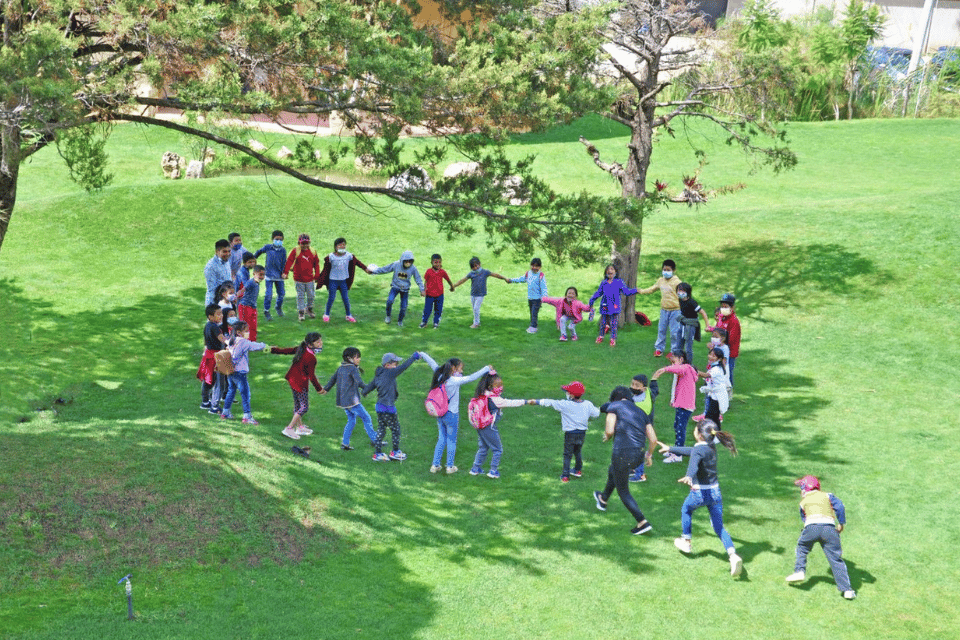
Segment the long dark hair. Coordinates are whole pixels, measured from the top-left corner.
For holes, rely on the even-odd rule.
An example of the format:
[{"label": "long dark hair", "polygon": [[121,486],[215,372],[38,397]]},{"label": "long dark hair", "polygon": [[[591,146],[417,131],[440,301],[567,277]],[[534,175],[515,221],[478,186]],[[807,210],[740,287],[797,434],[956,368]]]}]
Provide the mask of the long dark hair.
[{"label": "long dark hair", "polygon": [[293,364],[299,363],[309,346],[314,343],[322,337],[319,332],[309,332],[298,346],[293,359]]},{"label": "long dark hair", "polygon": [[723,350],[719,348],[715,348],[710,350],[718,359],[725,374],[728,373],[726,365],[726,359]]},{"label": "long dark hair", "polygon": [[720,430],[716,423],[710,420],[702,420],[696,428],[705,442],[709,444],[713,444],[713,438],[715,438],[735,456],[738,454],[734,438],[729,432]]},{"label": "long dark hair", "polygon": [[462,360],[454,357],[449,359],[435,370],[432,377],[430,389],[433,389],[438,387],[445,383],[451,376],[453,368],[462,364]]},{"label": "long dark hair", "polygon": [[491,389],[495,380],[500,379],[499,373],[491,371],[482,375],[479,380],[475,392],[474,397],[477,398],[483,397],[485,393]]}]

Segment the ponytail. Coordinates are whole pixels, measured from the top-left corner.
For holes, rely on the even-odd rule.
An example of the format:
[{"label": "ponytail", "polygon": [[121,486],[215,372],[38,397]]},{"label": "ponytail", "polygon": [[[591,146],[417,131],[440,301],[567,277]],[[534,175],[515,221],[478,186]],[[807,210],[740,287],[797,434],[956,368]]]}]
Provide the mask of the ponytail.
[{"label": "ponytail", "polygon": [[432,377],[430,389],[434,389],[445,383],[451,376],[453,368],[463,363],[459,358],[451,358],[436,369]]},{"label": "ponytail", "polygon": [[703,420],[697,428],[705,442],[713,445],[714,438],[730,451],[735,457],[738,453],[734,438],[731,433],[720,430],[716,423],[710,420]]},{"label": "ponytail", "polygon": [[302,358],[309,346],[309,345],[314,343],[322,337],[319,332],[309,332],[305,337],[303,341],[298,345],[293,359],[292,364],[297,364]]}]

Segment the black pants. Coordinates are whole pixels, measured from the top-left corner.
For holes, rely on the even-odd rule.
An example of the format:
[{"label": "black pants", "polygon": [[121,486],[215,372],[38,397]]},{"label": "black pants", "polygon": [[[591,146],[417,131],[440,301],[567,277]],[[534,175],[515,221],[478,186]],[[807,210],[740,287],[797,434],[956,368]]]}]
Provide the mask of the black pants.
[{"label": "black pants", "polygon": [[376,453],[381,453],[384,438],[387,428],[391,429],[393,451],[399,451],[400,447],[401,427],[396,413],[377,412],[378,429],[375,442]]},{"label": "black pants", "polygon": [[606,503],[615,488],[623,504],[634,517],[638,523],[645,520],[644,516],[630,492],[629,487],[629,477],[632,470],[637,468],[643,460],[643,448],[627,448],[613,451],[611,462],[608,472],[608,478],[606,486],[601,496]]},{"label": "black pants", "polygon": [[705,419],[713,421],[719,429],[720,425],[720,406],[718,401],[712,398],[709,398],[709,402],[704,415]]},{"label": "black pants", "polygon": [[586,431],[585,430],[565,431],[564,434],[563,467],[562,473],[562,477],[569,477],[571,459],[575,457],[575,471],[581,471],[583,466],[581,453]]},{"label": "black pants", "polygon": [[538,328],[538,317],[542,304],[542,299],[528,299],[528,303],[530,314],[530,326],[534,328]]}]

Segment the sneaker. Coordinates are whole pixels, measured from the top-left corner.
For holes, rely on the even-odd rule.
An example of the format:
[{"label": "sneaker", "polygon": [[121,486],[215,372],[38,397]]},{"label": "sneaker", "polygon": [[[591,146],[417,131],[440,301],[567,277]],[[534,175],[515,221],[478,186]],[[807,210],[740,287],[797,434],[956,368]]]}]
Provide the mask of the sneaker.
[{"label": "sneaker", "polygon": [[567,476],[561,476],[560,481],[563,483],[569,483],[569,477]]},{"label": "sneaker", "polygon": [[673,542],[676,548],[681,552],[685,554],[689,554],[692,553],[692,544],[691,540],[683,538],[676,538]]},{"label": "sneaker", "polygon": [[340,448],[344,451],[350,451],[355,450],[353,449],[355,448],[348,444],[341,444]]},{"label": "sneaker", "polygon": [[303,322],[305,318],[305,313],[302,311],[298,311],[298,321]]},{"label": "sneaker", "polygon": [[597,509],[601,511],[606,511],[606,504],[601,501],[601,491],[594,491],[593,496],[595,499]]},{"label": "sneaker", "polygon": [[288,428],[285,428],[280,432],[285,436],[298,441],[300,437],[295,431]]},{"label": "sneaker", "polygon": [[657,357],[661,357],[663,354],[664,353],[660,350],[658,349],[654,351],[654,356]]},{"label": "sneaker", "polygon": [[644,473],[639,475],[632,475],[629,479],[630,482],[645,482],[647,479]]},{"label": "sneaker", "polygon": [[282,318],[286,316],[285,315],[282,310],[282,309],[278,307],[276,310],[277,316]]},{"label": "sneaker", "polygon": [[785,578],[785,581],[789,583],[796,583],[801,582],[805,580],[805,571],[798,571],[790,575]]},{"label": "sneaker", "polygon": [[603,338],[602,334],[601,336],[598,336],[596,340],[596,344],[598,344],[602,343],[603,339]]},{"label": "sneaker", "polygon": [[439,328],[439,324],[434,324],[433,327],[433,329],[437,329]]},{"label": "sneaker", "polygon": [[322,321],[325,322],[329,322],[330,318],[329,315],[324,314],[322,317]]},{"label": "sneaker", "polygon": [[255,425],[259,425],[260,423],[258,421],[251,417],[244,417],[242,420],[242,424]]},{"label": "sneaker", "polygon": [[635,527],[630,530],[632,535],[641,535],[646,533],[652,530],[652,525],[648,522],[645,519],[642,523]]},{"label": "sneaker", "polygon": [[856,592],[852,590],[848,590],[843,592],[842,597],[848,600],[852,600],[856,598]]},{"label": "sneaker", "polygon": [[345,317],[347,321],[352,323],[356,323],[357,321],[353,316],[349,315]]},{"label": "sneaker", "polygon": [[490,478],[495,479],[499,479],[500,477],[499,471],[495,469],[491,469],[486,475]]},{"label": "sneaker", "polygon": [[391,316],[387,315],[384,320],[385,324],[390,324],[391,320]]},{"label": "sneaker", "polygon": [[402,328],[404,325],[403,321],[398,319],[397,326]]},{"label": "sneaker", "polygon": [[562,335],[561,335],[559,339],[560,342],[564,342],[567,341],[567,337]]},{"label": "sneaker", "polygon": [[616,340],[611,338],[609,343],[611,347],[615,346],[616,344]]},{"label": "sneaker", "polygon": [[269,311],[265,311],[264,316],[267,322],[268,321],[272,321],[273,318],[272,317]]},{"label": "sneaker", "polygon": [[296,429],[296,433],[301,436],[313,434],[313,430],[305,426],[301,426]]},{"label": "sneaker", "polygon": [[313,309],[308,307],[306,311],[306,316],[311,319],[315,319],[316,317],[315,313],[314,313]]},{"label": "sneaker", "polygon": [[666,464],[677,463],[682,461],[682,457],[674,454],[670,454],[670,455],[664,458],[663,463]]},{"label": "sneaker", "polygon": [[[221,419],[224,419],[229,420],[234,418],[234,416],[229,412],[224,412],[220,414],[219,414]],[[214,413],[213,409],[210,413]]]},{"label": "sneaker", "polygon": [[221,410],[215,405],[211,405],[209,409],[208,408],[208,413],[212,415],[219,415],[221,414]]},{"label": "sneaker", "polygon": [[482,475],[484,474],[484,470],[480,467],[477,466],[473,466],[469,471],[468,473],[472,476]]},{"label": "sneaker", "polygon": [[470,325],[470,327],[468,328],[474,329],[478,329],[480,325],[477,323]]},{"label": "sneaker", "polygon": [[698,422],[698,423],[704,420],[705,418],[705,414],[701,414],[694,416],[691,418],[694,422]]},{"label": "sneaker", "polygon": [[571,477],[580,478],[582,477],[582,472],[578,470],[574,470],[570,472]]},{"label": "sneaker", "polygon": [[427,322],[425,320],[418,325],[421,329],[426,327],[427,326]]},{"label": "sneaker", "polygon": [[390,460],[402,461],[406,459],[407,455],[403,452],[399,450],[395,450],[390,452],[388,456]]},{"label": "sneaker", "polygon": [[731,576],[736,577],[740,575],[742,571],[743,565],[743,561],[741,557],[734,553],[729,558],[730,562],[731,570],[730,569]]},{"label": "sneaker", "polygon": [[200,406],[200,409],[209,411],[212,407],[211,403],[209,402],[202,402]]},{"label": "sneaker", "polygon": [[386,454],[382,453],[377,453],[373,454],[372,459],[373,461],[382,462],[389,462],[389,458]]},{"label": "sneaker", "polygon": [[457,472],[459,468],[454,465],[451,465],[446,467],[446,473],[449,474],[453,474]]},{"label": "sneaker", "polygon": [[576,341],[578,340],[578,336],[577,335],[573,335],[571,339],[571,341]]},{"label": "sneaker", "polygon": [[537,332],[537,328],[531,326],[527,328],[526,331],[528,334],[532,334]]},{"label": "sneaker", "polygon": [[437,465],[432,465],[430,468],[430,473],[435,474],[439,472],[442,468],[441,466]]}]

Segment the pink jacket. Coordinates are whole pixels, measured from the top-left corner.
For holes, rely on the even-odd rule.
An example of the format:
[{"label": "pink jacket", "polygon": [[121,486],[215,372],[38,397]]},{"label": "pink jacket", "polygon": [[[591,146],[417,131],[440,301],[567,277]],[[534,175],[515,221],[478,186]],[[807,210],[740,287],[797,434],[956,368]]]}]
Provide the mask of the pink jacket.
[{"label": "pink jacket", "polygon": [[[590,311],[591,307],[584,303],[578,300],[573,300],[572,306],[574,323],[580,323],[583,319],[582,315],[584,311]],[[543,297],[541,301],[556,307],[556,322],[559,328],[562,313],[564,298]]]},{"label": "pink jacket", "polygon": [[671,406],[688,410],[693,411],[696,405],[696,393],[697,371],[692,365],[686,364],[672,365],[663,368],[663,371],[675,374],[675,378],[671,393]]}]

